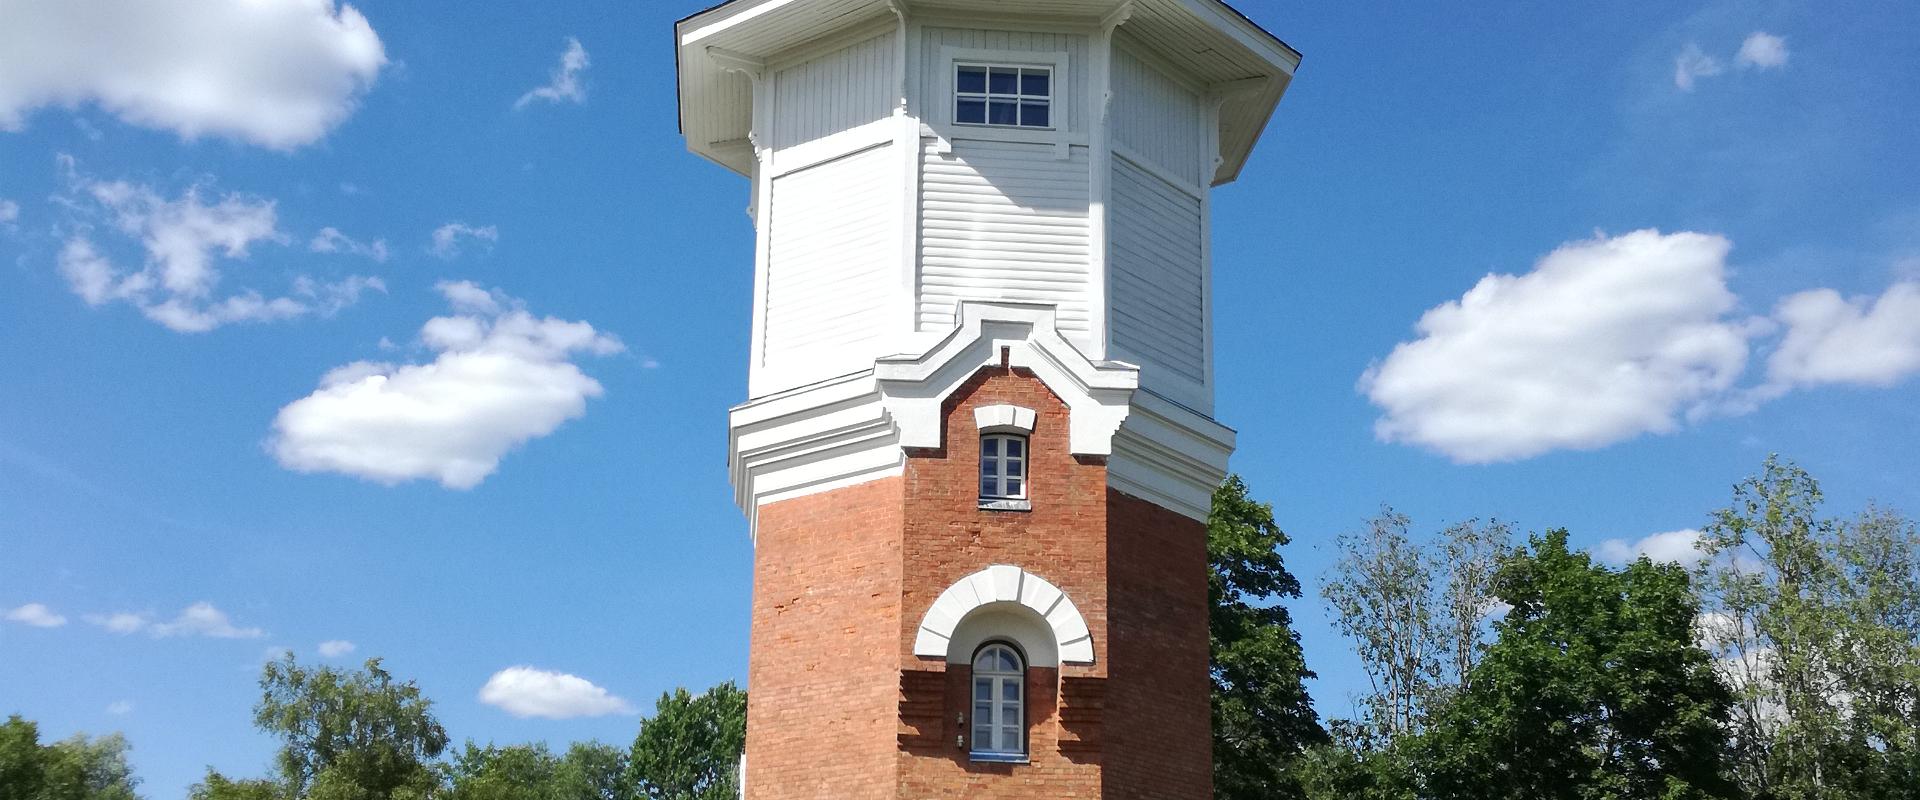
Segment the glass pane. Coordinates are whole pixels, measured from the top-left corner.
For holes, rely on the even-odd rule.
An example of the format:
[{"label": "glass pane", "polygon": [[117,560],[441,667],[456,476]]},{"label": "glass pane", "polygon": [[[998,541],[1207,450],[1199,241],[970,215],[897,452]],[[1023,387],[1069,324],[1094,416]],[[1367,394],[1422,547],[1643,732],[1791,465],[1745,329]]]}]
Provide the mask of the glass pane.
[{"label": "glass pane", "polygon": [[982,100],[964,98],[957,101],[955,121],[962,123],[986,123],[986,105]]},{"label": "glass pane", "polygon": [[994,728],[989,724],[977,724],[973,730],[972,749],[980,751],[989,751],[993,749],[992,735]]},{"label": "glass pane", "polygon": [[1015,702],[1019,702],[1021,695],[1021,685],[1018,679],[1004,679],[1002,682],[1002,689],[1004,693],[1003,699]]},{"label": "glass pane", "polygon": [[988,117],[988,123],[996,125],[1017,125],[1018,104],[1011,101],[995,101],[989,104]]},{"label": "glass pane", "polygon": [[[995,456],[999,455],[1001,440],[990,437],[982,440],[982,451],[984,455]],[[1009,453],[1013,454],[1011,448],[1015,445],[1009,441]]]},{"label": "glass pane", "polygon": [[1022,491],[1022,481],[1017,478],[1009,478],[1005,480],[1005,494],[1012,497],[1017,497],[1021,495]]},{"label": "glass pane", "polygon": [[967,93],[983,93],[986,89],[986,69],[981,67],[963,67],[957,68],[956,87],[957,91]]},{"label": "glass pane", "polygon": [[1008,439],[1006,442],[1006,455],[1013,457],[1017,457],[1022,455],[1024,448],[1024,444],[1023,440],[1017,439]]},{"label": "glass pane", "polygon": [[1021,75],[1021,95],[1033,97],[1045,97],[1050,96],[1050,71],[1042,69],[1024,69]]},{"label": "glass pane", "polygon": [[1005,462],[1005,474],[1011,477],[1019,477],[1023,476],[1023,461],[1019,459],[1010,459]]},{"label": "glass pane", "polygon": [[993,683],[991,679],[982,678],[975,681],[975,700],[991,700]]},{"label": "glass pane", "polygon": [[1020,748],[1020,731],[1018,727],[1007,726],[1001,729],[1002,738],[997,749],[1006,752],[1017,752]]},{"label": "glass pane", "polygon": [[980,494],[984,497],[994,497],[999,495],[998,486],[997,481],[993,478],[984,476],[981,482]]},{"label": "glass pane", "polygon": [[1027,127],[1050,127],[1050,105],[1045,102],[1022,102],[1021,107],[1019,125]]},{"label": "glass pane", "polygon": [[999,667],[1002,672],[1014,672],[1020,669],[1019,665],[1015,657],[1009,649],[1003,648],[997,648],[996,651],[999,655]]},{"label": "glass pane", "polygon": [[1014,68],[992,68],[989,83],[989,93],[1012,95],[1018,93],[1017,85],[1019,70]]}]

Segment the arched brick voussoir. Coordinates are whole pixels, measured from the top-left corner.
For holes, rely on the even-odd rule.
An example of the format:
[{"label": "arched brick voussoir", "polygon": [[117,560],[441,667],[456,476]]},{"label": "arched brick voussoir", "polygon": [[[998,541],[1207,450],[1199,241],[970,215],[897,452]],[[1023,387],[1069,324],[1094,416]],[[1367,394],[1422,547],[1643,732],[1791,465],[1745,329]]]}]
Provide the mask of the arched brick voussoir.
[{"label": "arched brick voussoir", "polygon": [[1052,631],[1061,663],[1093,664],[1094,652],[1090,630],[1079,609],[1067,594],[1045,579],[1012,565],[994,565],[956,581],[939,596],[925,614],[915,639],[914,652],[916,656],[946,658],[956,627],[978,608],[997,603],[1018,603],[1038,614]]}]

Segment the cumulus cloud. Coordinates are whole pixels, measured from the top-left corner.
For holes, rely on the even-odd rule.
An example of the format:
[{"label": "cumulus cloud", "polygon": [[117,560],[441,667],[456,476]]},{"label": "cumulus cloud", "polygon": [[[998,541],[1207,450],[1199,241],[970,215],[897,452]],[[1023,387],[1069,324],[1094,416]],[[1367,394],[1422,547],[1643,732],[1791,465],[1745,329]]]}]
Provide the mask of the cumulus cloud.
[{"label": "cumulus cloud", "polygon": [[1767,371],[1771,391],[1778,393],[1792,387],[1831,384],[1888,387],[1920,371],[1920,281],[1901,281],[1877,298],[1845,298],[1832,289],[1818,289],[1791,295],[1780,302],[1773,315],[1786,329],[1780,344],[1768,358]]},{"label": "cumulus cloud", "polygon": [[324,227],[309,243],[309,251],[317,253],[340,253],[367,258],[383,264],[389,258],[389,250],[384,240],[377,239],[370,243],[364,243],[349,237],[334,227]]},{"label": "cumulus cloud", "polygon": [[262,629],[255,627],[242,627],[235,624],[227,614],[211,604],[203,601],[190,605],[169,621],[156,620],[146,613],[125,612],[103,615],[87,615],[86,621],[114,633],[122,634],[145,633],[155,638],[200,636],[210,638],[241,639],[259,638],[265,635]]},{"label": "cumulus cloud", "polygon": [[560,62],[553,71],[548,84],[529,91],[515,101],[514,108],[518,110],[535,101],[584,103],[586,98],[584,87],[580,83],[580,75],[589,65],[589,55],[577,39],[568,36],[567,46],[561,56]]},{"label": "cumulus cloud", "polygon": [[279,410],[268,447],[282,466],[301,472],[338,472],[388,484],[431,478],[452,489],[471,489],[497,470],[502,456],[525,442],[550,434],[565,421],[584,415],[587,400],[602,395],[603,388],[572,361],[582,354],[609,355],[624,349],[618,340],[585,322],[536,317],[514,299],[465,281],[443,282],[437,286],[456,313],[431,319],[421,328],[420,341],[439,355],[425,364],[354,362],[327,373],[313,393]]},{"label": "cumulus cloud", "polygon": [[1562,244],[1523,275],[1490,274],[1459,299],[1428,310],[1415,325],[1420,338],[1400,344],[1363,374],[1358,388],[1384,412],[1374,428],[1379,440],[1420,445],[1466,464],[1522,459],[1556,449],[1594,449],[1643,434],[1673,432],[1686,412],[1703,409],[1737,380],[1747,361],[1750,323],[1730,317],[1738,302],[1724,282],[1730,241],[1717,235],[1645,231]]},{"label": "cumulus cloud", "polygon": [[453,258],[460,254],[463,240],[473,240],[483,242],[490,245],[498,241],[498,232],[495,226],[471,226],[461,222],[451,222],[437,228],[432,234],[432,243],[428,251],[444,260]]},{"label": "cumulus cloud", "polygon": [[1736,63],[1743,68],[1770,69],[1783,67],[1789,59],[1789,52],[1784,38],[1763,32],[1756,31],[1746,38],[1736,56]]},{"label": "cumulus cloud", "polygon": [[1694,528],[1653,534],[1632,542],[1622,539],[1611,539],[1601,542],[1596,551],[1603,560],[1616,564],[1624,564],[1644,556],[1655,562],[1673,562],[1689,568],[1705,559],[1705,554],[1700,548],[1701,531]]},{"label": "cumulus cloud", "polygon": [[1699,79],[1721,75],[1725,70],[1724,65],[1718,60],[1706,54],[1698,45],[1689,43],[1676,58],[1673,80],[1676,87],[1682,91],[1692,91]]},{"label": "cumulus cloud", "polygon": [[534,717],[557,719],[636,713],[627,701],[580,677],[565,673],[520,666],[502,670],[494,674],[479,692],[479,700],[521,718]]},{"label": "cumulus cloud", "polygon": [[55,612],[46,605],[39,603],[29,603],[10,610],[4,615],[4,619],[34,627],[51,628],[63,626],[68,622],[66,617]]},{"label": "cumulus cloud", "polygon": [[111,715],[124,715],[130,713],[134,710],[134,704],[129,701],[122,700],[111,703],[105,708],[105,712]]},{"label": "cumulus cloud", "polygon": [[[251,287],[222,292],[222,261],[245,261],[255,246],[285,244],[286,238],[278,229],[275,201],[230,191],[215,198],[205,186],[196,183],[170,199],[151,186],[124,181],[102,181],[79,174],[70,158],[61,159],[70,187],[59,201],[72,212],[71,230],[57,256],[57,267],[73,292],[91,307],[121,302],[137,307],[148,318],[178,332],[204,332],[230,323],[284,320],[313,314],[328,315],[356,302],[365,291],[386,291],[379,277],[351,276],[331,283],[300,275],[293,280],[288,294],[272,298]],[[98,234],[110,234],[115,242],[141,253],[139,267],[122,267]]]},{"label": "cumulus cloud", "polygon": [[319,643],[317,650],[322,657],[331,658],[336,658],[350,654],[357,649],[353,642],[344,640],[330,640]]},{"label": "cumulus cloud", "polygon": [[42,107],[93,104],[131,124],[173,132],[186,139],[217,134],[284,151],[312,143],[346,118],[386,62],[383,45],[367,19],[351,5],[336,6],[333,0],[143,0],[62,0],[58,2],[8,4],[6,24],[0,26],[0,130],[21,131],[30,112]]}]

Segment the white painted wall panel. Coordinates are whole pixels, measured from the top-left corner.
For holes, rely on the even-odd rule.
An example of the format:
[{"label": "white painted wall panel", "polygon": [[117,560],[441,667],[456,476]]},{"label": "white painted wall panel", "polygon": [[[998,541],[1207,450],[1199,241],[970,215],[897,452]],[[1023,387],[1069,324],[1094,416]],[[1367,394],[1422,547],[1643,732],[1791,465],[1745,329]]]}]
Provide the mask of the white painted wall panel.
[{"label": "white painted wall panel", "polygon": [[1117,46],[1113,54],[1113,96],[1109,117],[1115,142],[1141,155],[1154,165],[1186,180],[1201,184],[1207,149],[1204,134],[1205,115],[1198,95],[1165,75],[1152,62]]},{"label": "white painted wall panel", "polygon": [[918,319],[921,330],[945,330],[953,325],[958,300],[972,299],[1055,304],[1061,333],[1083,348],[1087,346],[1089,327],[1089,159],[1085,147],[1072,147],[1068,159],[1058,159],[1055,145],[987,141],[957,140],[951,153],[941,154],[933,144],[926,148],[923,159]]},{"label": "white painted wall panel", "polygon": [[1180,399],[1190,393],[1164,379],[1174,376],[1192,384],[1205,384],[1207,351],[1202,208],[1200,199],[1120,157],[1114,158],[1109,260],[1112,302],[1111,335],[1116,357],[1142,365],[1142,385]]},{"label": "white painted wall panel", "polygon": [[781,382],[793,386],[871,364],[873,344],[887,335],[888,303],[898,283],[898,177],[901,170],[891,146],[879,146],[778,177],[773,182],[767,283],[765,295],[762,365],[781,376],[798,376]]},{"label": "white painted wall panel", "polygon": [[809,142],[890,116],[899,89],[895,41],[897,33],[886,33],[778,71],[774,77],[773,147],[780,149]]},{"label": "white painted wall panel", "polygon": [[[1087,127],[1084,109],[1089,83],[1088,36],[1075,34],[929,27],[924,29],[924,46],[920,48],[920,103],[938,103],[949,96],[947,89],[953,80],[952,65],[943,59],[942,48],[1009,50],[1009,60],[1019,60],[1019,52],[1068,53],[1068,75],[1063,94],[1057,96],[1054,105],[1055,125],[1064,119],[1070,132],[1084,132]],[[944,112],[922,106],[921,113],[925,119],[945,119],[950,111]]]}]

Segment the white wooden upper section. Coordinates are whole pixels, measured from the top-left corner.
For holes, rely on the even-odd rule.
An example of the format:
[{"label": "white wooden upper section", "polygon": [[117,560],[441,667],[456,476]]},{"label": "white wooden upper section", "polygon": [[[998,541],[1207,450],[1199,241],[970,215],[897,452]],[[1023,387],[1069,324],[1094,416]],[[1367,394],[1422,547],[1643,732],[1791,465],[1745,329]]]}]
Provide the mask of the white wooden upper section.
[{"label": "white wooden upper section", "polygon": [[[1056,331],[1087,359],[1138,365],[1140,387],[1207,416],[1212,407],[1208,189],[1235,176],[1299,62],[1298,54],[1215,0],[735,0],[678,23],[682,129],[692,150],[752,178],[757,250],[749,395],[765,397],[872,368],[882,356],[923,352],[954,330],[962,302],[997,302],[1051,307]],[[1044,127],[973,126],[956,119],[955,70],[961,63],[1045,69],[1051,80],[1051,124]]]}]

